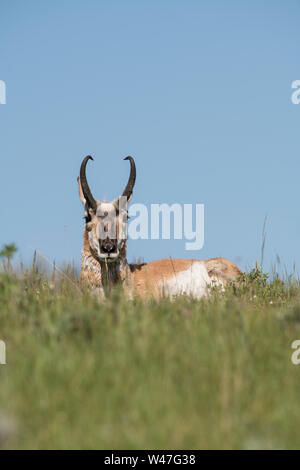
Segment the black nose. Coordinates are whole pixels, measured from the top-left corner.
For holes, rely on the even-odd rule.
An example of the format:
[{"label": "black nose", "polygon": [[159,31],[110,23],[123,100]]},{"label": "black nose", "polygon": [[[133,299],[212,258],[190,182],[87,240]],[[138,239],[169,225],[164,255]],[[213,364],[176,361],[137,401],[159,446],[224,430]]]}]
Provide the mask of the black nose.
[{"label": "black nose", "polygon": [[114,253],[116,250],[116,243],[115,241],[108,238],[106,239],[101,241],[100,245],[101,249],[102,252],[107,253]]}]

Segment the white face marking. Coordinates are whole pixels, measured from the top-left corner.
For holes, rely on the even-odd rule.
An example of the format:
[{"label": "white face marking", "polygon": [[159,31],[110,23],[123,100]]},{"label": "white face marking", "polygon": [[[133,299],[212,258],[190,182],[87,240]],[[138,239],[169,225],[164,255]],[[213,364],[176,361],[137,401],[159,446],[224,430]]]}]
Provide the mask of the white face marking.
[{"label": "white face marking", "polygon": [[[93,216],[93,223],[94,227],[93,230],[88,231],[88,235],[89,243],[92,249],[97,255],[98,258],[110,262],[116,261],[119,257],[121,249],[123,248],[126,241],[127,210],[122,208],[117,213],[117,207],[112,203],[103,202],[98,204],[96,216]],[[107,241],[109,238],[113,243],[113,249],[109,252],[105,252],[103,241]]]},{"label": "white face marking", "polygon": [[209,295],[209,287],[212,283],[212,281],[208,274],[204,261],[194,261],[187,270],[181,271],[169,279],[160,281],[160,287],[162,294],[171,297],[171,298],[177,295],[187,295],[197,299]]}]

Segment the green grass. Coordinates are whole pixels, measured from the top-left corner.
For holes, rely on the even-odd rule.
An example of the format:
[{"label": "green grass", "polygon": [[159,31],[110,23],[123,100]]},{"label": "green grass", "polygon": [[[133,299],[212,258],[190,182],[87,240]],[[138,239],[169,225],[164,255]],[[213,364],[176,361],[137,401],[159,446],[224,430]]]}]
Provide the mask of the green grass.
[{"label": "green grass", "polygon": [[0,275],[0,338],[6,342],[7,365],[0,365],[0,445],[4,448],[77,448],[128,449],[151,448],[158,449],[235,448],[298,448],[300,444],[300,367],[291,363],[291,341],[300,338],[300,300],[298,283],[275,281],[269,282],[258,269],[243,277],[239,285],[231,287],[223,294],[215,290],[209,300],[197,301],[187,298],[181,298],[172,303],[166,300],[157,302],[126,301],[121,291],[116,289],[105,302],[100,303],[88,292],[83,292],[76,278],[71,281],[40,275],[35,265],[31,270],[21,274],[11,273],[11,267]]}]

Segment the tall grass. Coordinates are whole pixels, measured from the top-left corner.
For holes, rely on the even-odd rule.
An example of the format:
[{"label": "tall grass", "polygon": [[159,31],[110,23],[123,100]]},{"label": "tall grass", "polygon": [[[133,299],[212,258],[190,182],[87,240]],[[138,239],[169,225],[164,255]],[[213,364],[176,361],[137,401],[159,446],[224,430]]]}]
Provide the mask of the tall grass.
[{"label": "tall grass", "polygon": [[213,288],[210,299],[199,301],[183,297],[171,302],[165,299],[159,302],[126,301],[121,289],[115,289],[105,301],[99,302],[89,291],[82,288],[74,268],[70,266],[61,273],[56,267],[51,273],[45,273],[36,258],[30,268],[15,272],[7,266],[0,274],[0,338],[6,342],[7,365],[0,365],[0,446],[4,448],[102,448],[107,449],[162,448],[298,448],[300,444],[299,398],[300,394],[300,368],[291,363],[291,342],[300,338],[300,292],[298,282],[291,280],[284,282],[274,275],[271,281],[258,267],[242,276],[238,284],[232,284],[224,293]]}]

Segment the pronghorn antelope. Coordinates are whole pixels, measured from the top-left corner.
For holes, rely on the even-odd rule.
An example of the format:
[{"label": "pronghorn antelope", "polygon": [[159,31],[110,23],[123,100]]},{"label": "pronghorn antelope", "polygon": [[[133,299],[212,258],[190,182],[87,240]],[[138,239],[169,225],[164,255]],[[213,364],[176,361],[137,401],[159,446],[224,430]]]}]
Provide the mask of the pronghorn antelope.
[{"label": "pronghorn antelope", "polygon": [[[131,199],[136,178],[136,166],[133,158],[129,156],[124,159],[130,161],[130,176],[121,197],[111,202],[100,202],[93,197],[86,178],[86,166],[89,159],[93,160],[92,156],[86,156],[82,162],[80,170],[80,175],[77,179],[79,188],[79,195],[84,208],[85,224],[83,238],[83,245],[81,261],[81,279],[93,288],[97,288],[102,295],[114,284],[121,283],[130,297],[137,295],[144,297],[154,296],[158,298],[164,295],[169,297],[184,294],[199,298],[208,295],[210,286],[215,283],[221,286],[236,278],[240,273],[238,267],[227,259],[221,258],[214,258],[206,260],[176,259],[164,259],[142,264],[128,264],[126,257],[126,237],[121,235],[125,233],[127,220],[127,205]],[[126,204],[120,204],[121,199]]]}]

